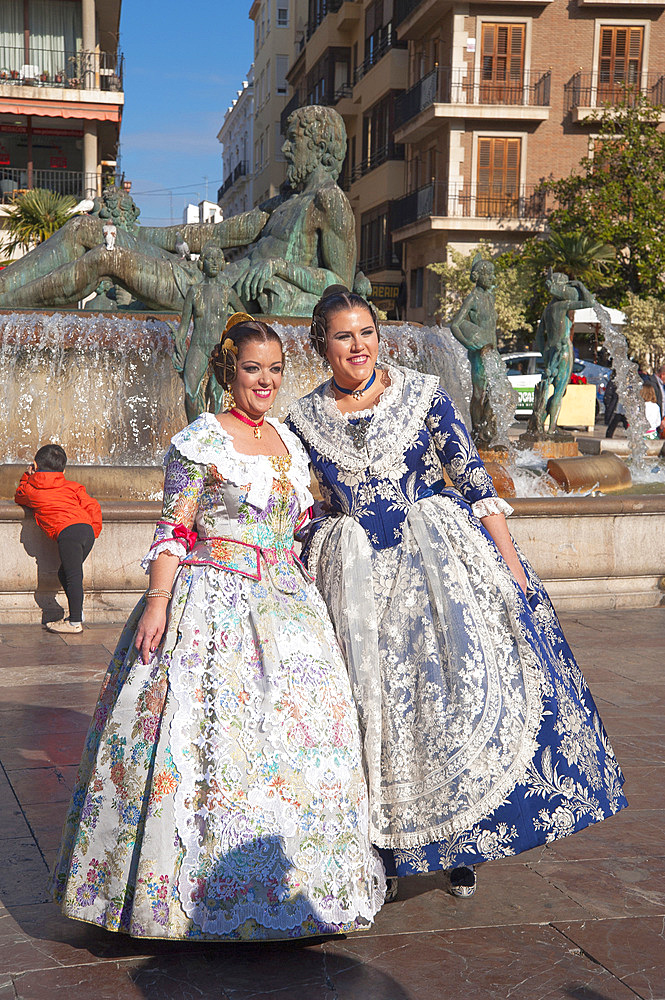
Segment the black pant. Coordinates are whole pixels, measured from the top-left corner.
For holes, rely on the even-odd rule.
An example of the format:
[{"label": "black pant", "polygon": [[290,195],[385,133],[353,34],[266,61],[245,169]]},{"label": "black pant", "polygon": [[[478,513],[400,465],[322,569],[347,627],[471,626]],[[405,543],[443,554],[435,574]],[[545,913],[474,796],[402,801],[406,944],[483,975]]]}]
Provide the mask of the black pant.
[{"label": "black pant", "polygon": [[71,621],[80,622],[82,618],[83,592],[83,563],[93,547],[95,539],[92,527],[86,523],[77,523],[64,528],[57,537],[57,541],[61,563],[58,573],[58,577],[67,597],[69,606],[69,617]]},{"label": "black pant", "polygon": [[607,438],[612,438],[617,426],[621,423],[625,430],[628,426],[628,422],[624,414],[619,414],[615,412],[610,419],[605,436]]}]

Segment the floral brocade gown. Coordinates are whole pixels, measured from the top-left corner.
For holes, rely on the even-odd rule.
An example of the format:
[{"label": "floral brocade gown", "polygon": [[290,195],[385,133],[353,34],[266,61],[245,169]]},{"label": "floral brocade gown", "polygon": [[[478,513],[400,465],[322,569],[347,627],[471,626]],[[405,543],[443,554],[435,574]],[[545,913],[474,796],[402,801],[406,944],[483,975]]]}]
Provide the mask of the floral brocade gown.
[{"label": "floral brocade gown", "polygon": [[215,417],[206,413],[174,438],[166,460],[163,512],[146,565],[163,550],[180,556],[165,638],[146,666],[132,646],[144,600],[132,612],[106,676],[88,736],[53,878],[54,894],[68,916],[140,937],[204,940],[252,940],[294,938],[367,928],[384,900],[385,880],[382,865],[368,838],[368,807],[357,718],[347,674],[324,603],[293,551],[293,528],[310,502],[308,460],[297,438],[273,420],[290,454],[279,458],[240,455]]},{"label": "floral brocade gown", "polygon": [[[542,582],[521,555],[529,588],[524,596],[479,518],[512,509],[498,497],[457,410],[435,377],[387,364],[391,382],[374,408],[344,416],[337,406],[328,381],[290,407],[288,423],[308,449],[323,497],[333,509],[312,532],[304,557],[326,601],[345,656],[360,717],[370,796],[370,837],[382,851],[387,874],[408,875],[476,863],[518,853],[576,831],[616,813],[627,804],[622,791],[623,777],[582,674],[574,659]],[[457,489],[445,487],[442,465]]]}]

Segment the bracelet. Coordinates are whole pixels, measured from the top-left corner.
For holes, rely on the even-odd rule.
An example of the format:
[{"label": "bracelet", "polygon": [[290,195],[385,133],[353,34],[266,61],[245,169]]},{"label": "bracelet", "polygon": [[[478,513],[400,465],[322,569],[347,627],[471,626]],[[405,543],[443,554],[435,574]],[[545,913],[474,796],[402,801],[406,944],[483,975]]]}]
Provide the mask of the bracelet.
[{"label": "bracelet", "polygon": [[171,592],[164,589],[155,588],[147,590],[146,597],[147,598],[157,597],[164,598],[167,600],[171,600],[172,596]]}]

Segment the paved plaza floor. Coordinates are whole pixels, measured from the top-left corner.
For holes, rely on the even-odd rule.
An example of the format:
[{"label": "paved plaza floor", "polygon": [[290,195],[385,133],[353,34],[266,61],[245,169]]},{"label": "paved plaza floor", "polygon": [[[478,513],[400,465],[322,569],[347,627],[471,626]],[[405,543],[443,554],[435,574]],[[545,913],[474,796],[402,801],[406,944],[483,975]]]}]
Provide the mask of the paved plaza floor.
[{"label": "paved plaza floor", "polygon": [[47,872],[55,854],[89,718],[120,626],[89,626],[81,636],[55,637],[34,626],[4,626],[0,635],[0,1000],[208,1000],[489,1000],[494,997],[515,1000],[665,1000],[665,609],[568,614],[562,619],[567,636],[587,676],[625,774],[630,807],[614,818],[549,847],[481,867],[477,895],[464,901],[445,893],[443,875],[401,881],[400,900],[383,908],[370,932],[345,938],[260,945],[191,944],[137,941],[65,919],[47,897]]}]

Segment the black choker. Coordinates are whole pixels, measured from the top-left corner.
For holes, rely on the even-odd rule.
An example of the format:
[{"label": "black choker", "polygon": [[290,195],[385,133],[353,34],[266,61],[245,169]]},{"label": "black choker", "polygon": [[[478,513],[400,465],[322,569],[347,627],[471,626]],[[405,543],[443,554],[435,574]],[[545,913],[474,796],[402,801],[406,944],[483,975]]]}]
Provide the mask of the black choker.
[{"label": "black choker", "polygon": [[376,369],[374,369],[371,377],[364,388],[352,390],[340,386],[333,376],[333,384],[338,391],[346,395],[351,395],[354,399],[359,400],[362,396],[373,384],[376,378]]}]

